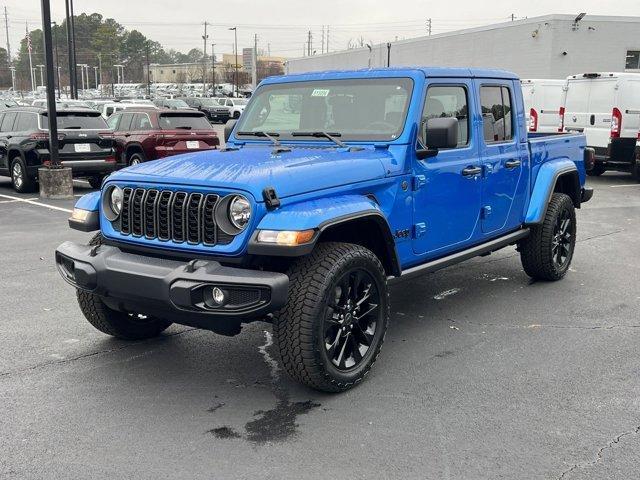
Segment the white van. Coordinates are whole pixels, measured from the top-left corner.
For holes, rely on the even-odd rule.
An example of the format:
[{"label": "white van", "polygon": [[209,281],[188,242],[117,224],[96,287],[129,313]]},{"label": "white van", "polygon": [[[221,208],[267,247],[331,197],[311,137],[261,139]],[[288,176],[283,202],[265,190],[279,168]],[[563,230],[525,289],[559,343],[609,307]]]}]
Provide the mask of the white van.
[{"label": "white van", "polygon": [[561,109],[564,103],[566,79],[522,79],[521,84],[524,101],[526,119],[529,132],[546,133],[556,133],[561,130],[560,123],[560,115]]},{"label": "white van", "polygon": [[565,132],[585,132],[588,146],[595,148],[596,164],[589,174],[598,176],[608,170],[632,172],[637,178],[638,170],[635,159],[636,155],[636,144],[640,128],[640,73],[586,73],[567,77],[567,88],[563,120]]}]

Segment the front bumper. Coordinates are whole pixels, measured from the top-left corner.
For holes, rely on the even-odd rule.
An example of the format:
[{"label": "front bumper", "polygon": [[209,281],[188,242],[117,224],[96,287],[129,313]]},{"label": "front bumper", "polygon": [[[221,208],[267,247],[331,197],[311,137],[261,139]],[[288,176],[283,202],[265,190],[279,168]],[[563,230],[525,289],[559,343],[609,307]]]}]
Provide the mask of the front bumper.
[{"label": "front bumper", "polygon": [[[105,245],[94,247],[66,241],[56,249],[55,257],[58,270],[62,277],[74,287],[99,295],[110,308],[121,311],[151,315],[174,322],[226,333],[243,322],[262,318],[285,305],[287,298],[289,279],[285,274],[227,267],[215,261],[196,261],[186,262],[124,252],[117,247]],[[215,286],[225,293],[225,302],[216,305],[211,292]]]}]

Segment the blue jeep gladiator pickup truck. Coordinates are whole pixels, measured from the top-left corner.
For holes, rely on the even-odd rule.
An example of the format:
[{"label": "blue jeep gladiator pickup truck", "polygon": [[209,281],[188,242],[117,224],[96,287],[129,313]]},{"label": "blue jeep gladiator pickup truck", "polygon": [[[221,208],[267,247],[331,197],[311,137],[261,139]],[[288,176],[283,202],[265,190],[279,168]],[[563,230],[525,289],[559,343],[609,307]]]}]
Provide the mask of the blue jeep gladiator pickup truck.
[{"label": "blue jeep gladiator pickup truck", "polygon": [[334,392],[348,389],[366,377],[379,353],[390,318],[389,282],[429,272],[515,244],[527,275],[549,281],[562,279],[569,267],[576,243],[576,210],[593,195],[585,185],[585,165],[594,161],[582,135],[561,134],[528,138],[519,79],[511,73],[491,70],[442,68],[406,68],[316,73],[269,78],[260,84],[241,118],[226,125],[226,149],[185,154],[120,170],[106,178],[100,190],[80,198],[69,221],[72,228],[98,232],[87,246],[66,241],[56,250],[56,263],[63,278],[76,288],[80,308],[89,322],[104,333],[125,339],[141,339],[158,335],[173,322],[235,336],[244,322],[270,321],[284,368],[292,377],[315,389]]}]

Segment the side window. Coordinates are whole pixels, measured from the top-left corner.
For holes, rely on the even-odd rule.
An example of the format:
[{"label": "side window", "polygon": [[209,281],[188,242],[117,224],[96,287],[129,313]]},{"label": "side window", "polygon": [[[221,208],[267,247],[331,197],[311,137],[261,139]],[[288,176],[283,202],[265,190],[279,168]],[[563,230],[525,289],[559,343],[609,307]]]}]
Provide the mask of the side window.
[{"label": "side window", "polygon": [[[0,113],[0,124],[1,126],[2,122],[4,119],[5,114],[4,113]],[[0,131],[2,131],[1,129],[0,127]]]},{"label": "side window", "polygon": [[35,130],[37,129],[37,118],[35,114],[29,113],[19,113],[17,119],[14,130],[18,132],[25,132]]},{"label": "side window", "polygon": [[6,113],[2,122],[0,129],[3,132],[12,132],[15,119],[16,119],[17,113],[13,112],[9,113]]},{"label": "side window", "polygon": [[483,129],[484,139],[486,143],[510,141],[513,137],[512,124],[512,117],[510,93],[510,89],[503,86],[484,86],[480,88],[480,93],[483,123]]},{"label": "side window", "polygon": [[130,130],[131,125],[133,117],[133,113],[124,113],[121,115],[121,119],[117,129],[120,131],[126,131]]},{"label": "side window", "polygon": [[131,127],[131,130],[138,131],[151,130],[151,124],[147,115],[143,113],[135,114]]},{"label": "side window", "polygon": [[425,145],[424,130],[427,120],[434,118],[440,118],[453,117],[457,118],[459,123],[458,136],[458,148],[463,147],[469,143],[469,126],[468,103],[468,97],[466,88],[462,86],[436,86],[428,87],[424,108],[422,116],[420,140]]},{"label": "side window", "polygon": [[118,123],[120,119],[121,115],[111,115],[107,120],[107,124],[110,129],[115,130],[117,129]]},{"label": "side window", "polygon": [[111,116],[114,112],[114,107],[110,106],[105,108],[105,113],[107,117]]}]

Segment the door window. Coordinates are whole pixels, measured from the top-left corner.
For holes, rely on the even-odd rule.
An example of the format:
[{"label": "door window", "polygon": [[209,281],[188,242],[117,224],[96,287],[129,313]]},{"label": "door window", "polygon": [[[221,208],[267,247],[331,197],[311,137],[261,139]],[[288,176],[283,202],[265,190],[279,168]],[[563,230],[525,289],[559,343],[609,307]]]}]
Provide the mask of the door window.
[{"label": "door window", "polygon": [[121,115],[121,120],[118,126],[118,130],[121,131],[126,131],[130,130],[131,125],[132,121],[134,115],[131,113],[125,113]]},{"label": "door window", "polygon": [[480,91],[483,125],[483,131],[485,143],[490,143],[510,141],[513,137],[512,116],[512,111],[510,93],[510,88],[502,86],[482,86]]},{"label": "door window", "polygon": [[13,131],[13,125],[17,115],[17,113],[13,112],[9,113],[6,113],[4,118],[0,127],[1,132],[9,132]]},{"label": "door window", "polygon": [[426,145],[426,139],[424,138],[426,122],[432,118],[445,118],[450,117],[457,118],[459,123],[458,134],[458,148],[463,147],[468,144],[469,138],[469,127],[468,104],[467,92],[465,88],[461,86],[443,86],[430,86],[427,91],[427,95],[421,121],[420,140],[423,145]]},{"label": "door window", "polygon": [[19,113],[17,119],[16,124],[14,130],[18,132],[25,132],[30,131],[37,130],[37,118],[36,114],[28,113]]},{"label": "door window", "polygon": [[131,126],[131,130],[138,131],[145,131],[151,129],[151,124],[147,115],[143,113],[139,113],[134,116],[133,121]]},{"label": "door window", "polygon": [[110,129],[115,130],[117,129],[118,123],[120,119],[121,115],[112,115],[107,119],[107,123]]}]

